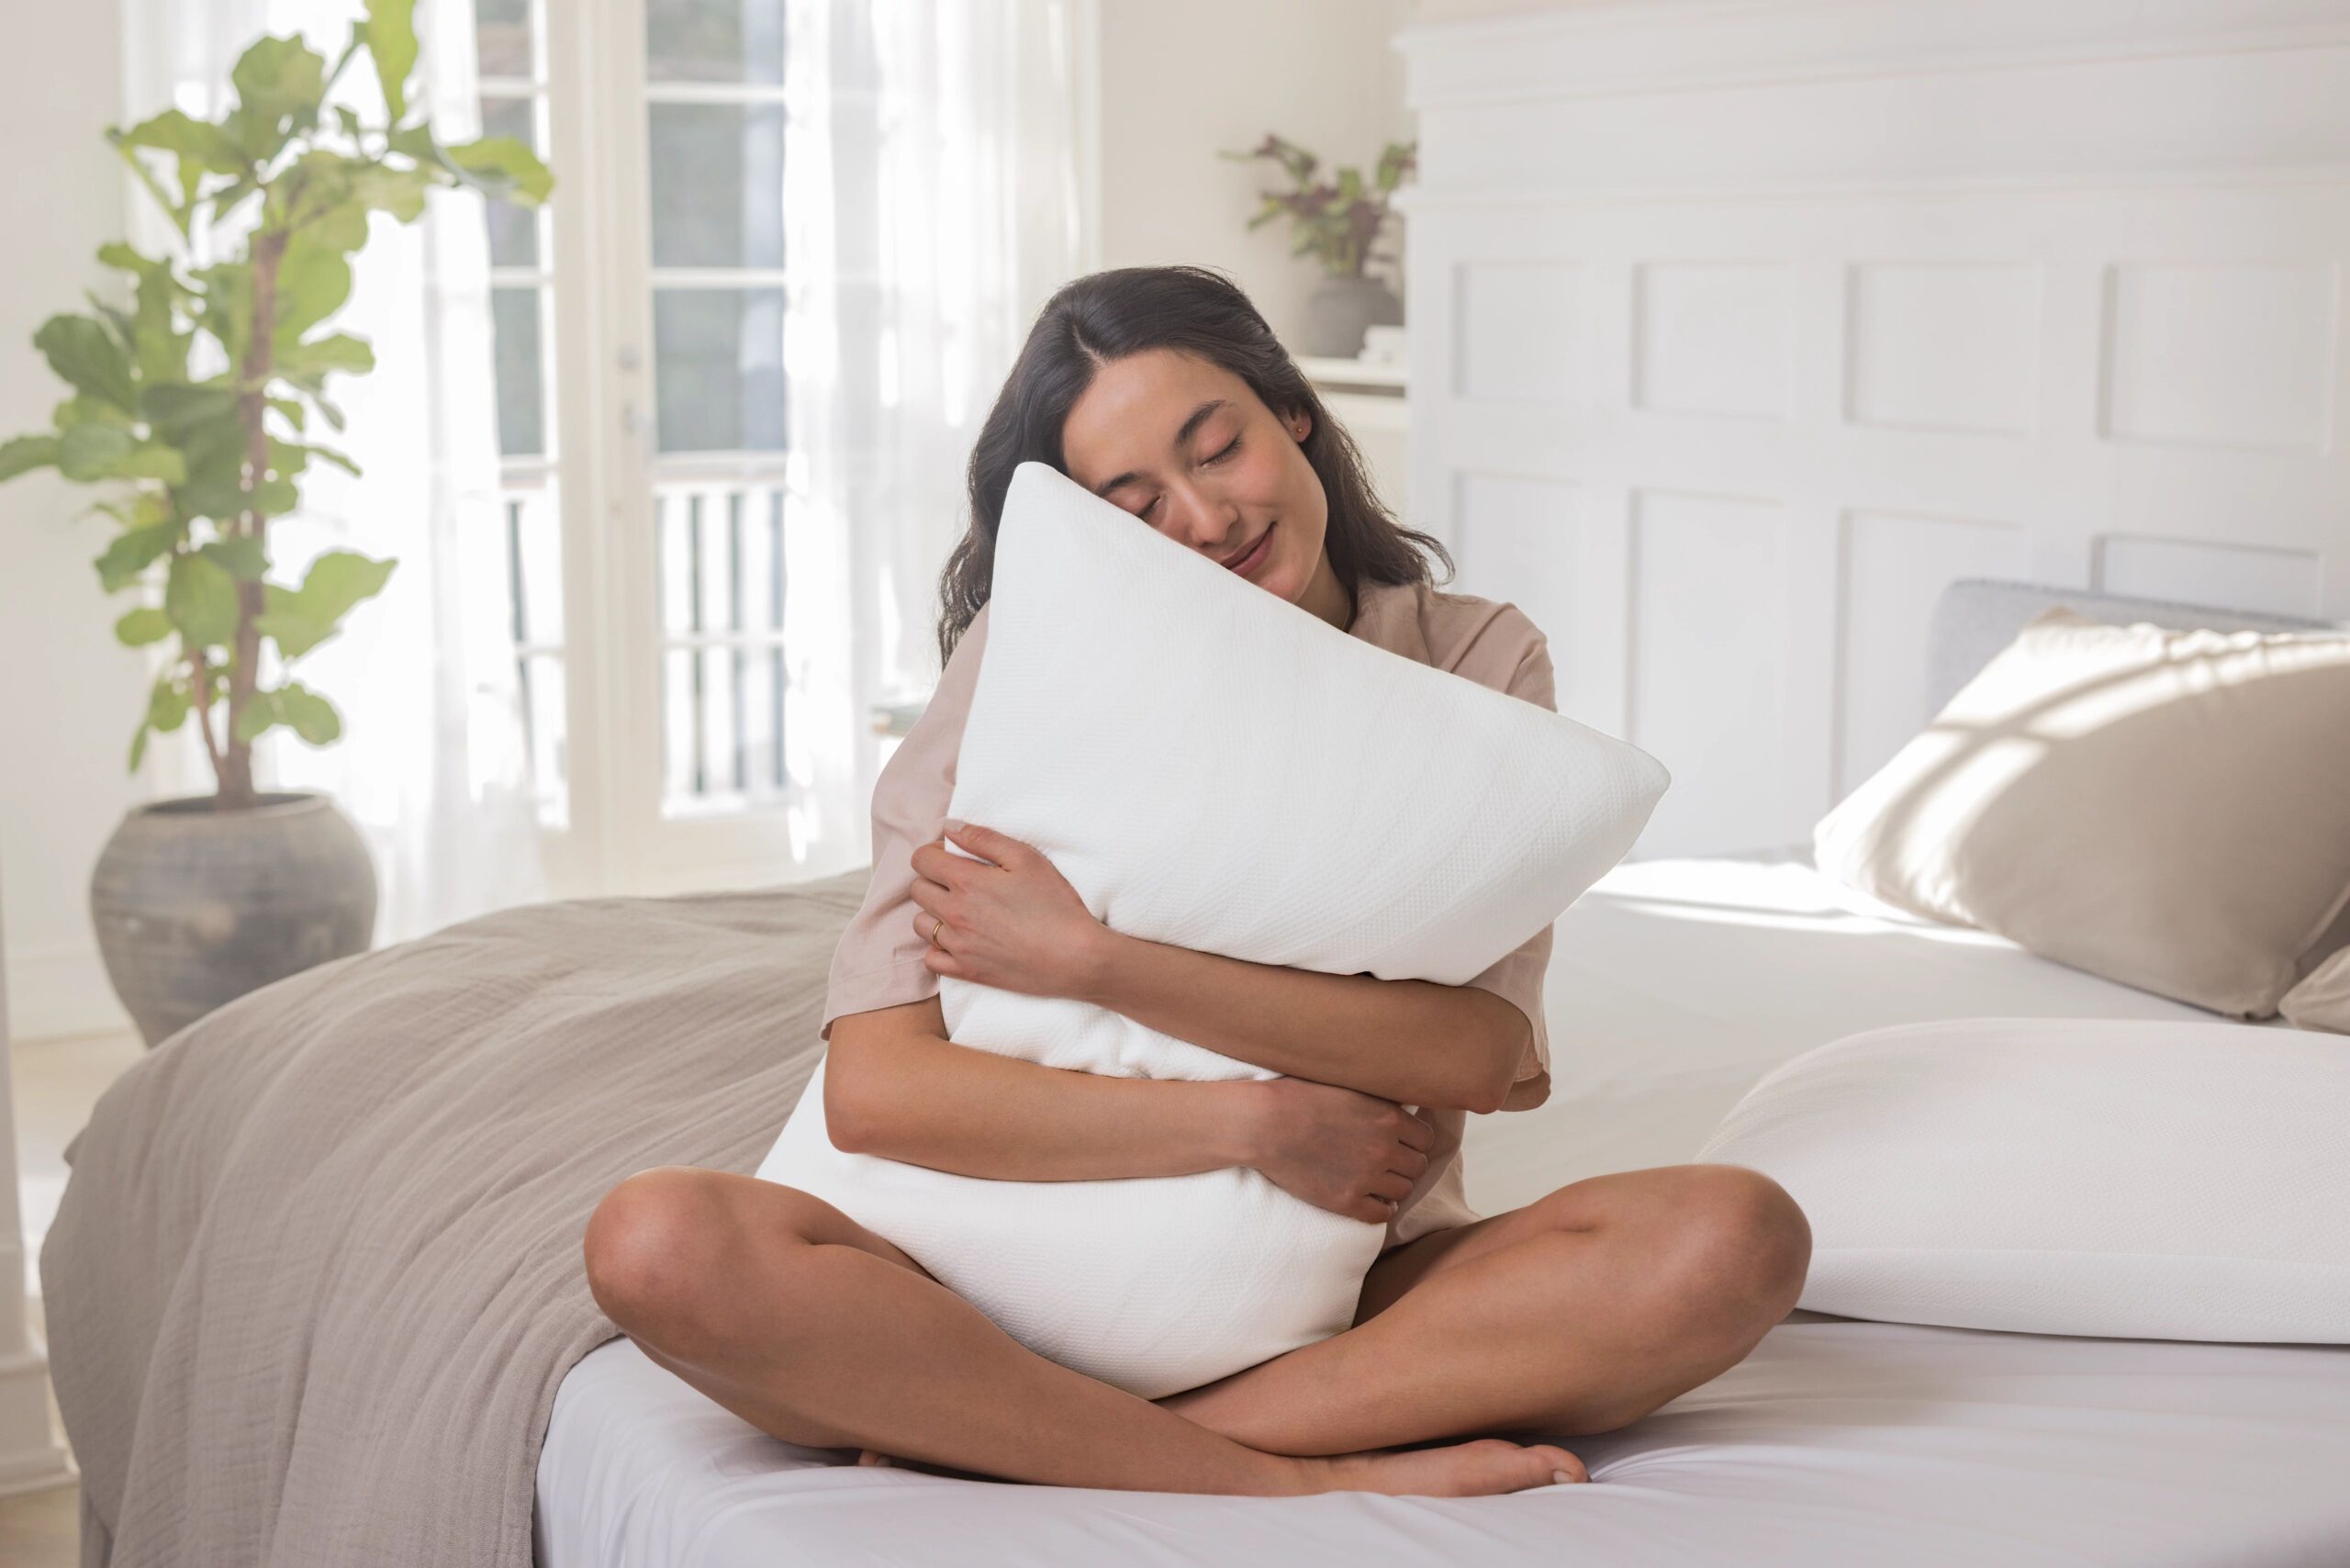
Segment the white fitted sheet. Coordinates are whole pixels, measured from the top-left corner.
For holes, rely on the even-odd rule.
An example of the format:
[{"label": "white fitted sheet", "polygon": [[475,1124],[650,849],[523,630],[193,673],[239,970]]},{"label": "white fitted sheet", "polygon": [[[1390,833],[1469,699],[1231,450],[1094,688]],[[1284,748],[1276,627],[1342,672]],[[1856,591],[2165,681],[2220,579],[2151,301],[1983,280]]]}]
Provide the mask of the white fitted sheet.
[{"label": "white fitted sheet", "polygon": [[[1345,1495],[1270,1501],[996,1484],[844,1465],[849,1455],[783,1445],[704,1399],[621,1339],[587,1356],[560,1386],[538,1472],[539,1553],[545,1568],[779,1568],[846,1563],[1550,1563],[1794,1565],[2113,1563],[2334,1568],[2350,1556],[2350,1348],[2098,1339],[1859,1322],[1796,1312],[1736,1368],[1619,1433],[1572,1440],[1598,1484],[1467,1501]],[[1982,934],[1925,924],[1841,892],[1799,862],[1677,861],[1620,867],[1561,920],[1547,992],[1555,1091],[1539,1110],[1472,1119],[1466,1168],[1472,1202],[1491,1214],[1587,1174],[1686,1160],[1755,1077],[1812,1045],[1887,1023],[1974,1015],[2188,1018],[2210,1015],[2053,965]]]}]

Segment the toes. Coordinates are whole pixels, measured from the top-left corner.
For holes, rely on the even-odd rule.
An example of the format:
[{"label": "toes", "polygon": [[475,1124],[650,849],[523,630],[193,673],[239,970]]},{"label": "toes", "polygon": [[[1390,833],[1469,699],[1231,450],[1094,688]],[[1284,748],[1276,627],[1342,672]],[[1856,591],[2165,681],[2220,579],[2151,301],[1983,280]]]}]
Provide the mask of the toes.
[{"label": "toes", "polygon": [[1589,1481],[1588,1472],[1583,1462],[1571,1451],[1550,1445],[1537,1445],[1533,1450],[1549,1464],[1552,1484],[1583,1484]]}]

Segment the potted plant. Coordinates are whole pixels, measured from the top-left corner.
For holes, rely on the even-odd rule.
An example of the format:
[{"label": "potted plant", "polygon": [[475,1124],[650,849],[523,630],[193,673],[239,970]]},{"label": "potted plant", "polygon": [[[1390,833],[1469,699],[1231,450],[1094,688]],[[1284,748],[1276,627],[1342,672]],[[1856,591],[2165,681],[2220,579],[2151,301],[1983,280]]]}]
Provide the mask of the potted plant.
[{"label": "potted plant", "polygon": [[[171,109],[109,137],[181,236],[173,254],[150,256],[120,241],[101,247],[97,260],[128,276],[127,297],[49,319],[32,340],[68,388],[49,429],[0,443],[0,481],[45,467],[106,492],[92,508],[118,527],[95,565],[102,590],[138,598],[115,626],[125,645],[173,644],[129,747],[134,771],[151,735],[195,721],[218,786],[214,793],[144,803],[125,814],[94,871],[91,910],[110,981],[151,1046],[221,1003],[293,972],[369,946],[377,904],[374,864],[354,823],[323,793],[257,790],[251,747],[275,725],[322,746],[341,733],[335,705],[285,671],[385,585],[397,562],[339,550],[319,554],[297,583],[271,581],[269,521],[297,510],[301,476],[313,463],[359,470],[315,431],[344,428],[329,381],[368,372],[375,362],[365,341],[326,326],[351,291],[351,256],[366,243],[372,214],[413,222],[433,186],[462,184],[525,205],[543,201],[553,180],[528,148],[508,137],[443,146],[407,95],[419,53],[410,0],[373,0],[332,66],[297,37],[263,37],[233,66],[234,106],[214,121]],[[343,73],[363,58],[376,75],[385,113],[381,125],[329,98]],[[243,232],[199,265],[193,240]]]},{"label": "potted plant", "polygon": [[1268,159],[1287,174],[1292,189],[1260,191],[1263,206],[1246,226],[1251,231],[1286,212],[1294,221],[1293,256],[1315,255],[1326,277],[1309,299],[1302,345],[1306,354],[1350,358],[1360,353],[1368,326],[1402,324],[1404,305],[1392,288],[1365,270],[1391,210],[1391,196],[1405,175],[1416,171],[1416,143],[1387,143],[1368,184],[1358,167],[1337,168],[1327,180],[1316,180],[1319,161],[1312,152],[1271,132],[1249,151],[1224,151],[1219,156],[1242,162]]}]

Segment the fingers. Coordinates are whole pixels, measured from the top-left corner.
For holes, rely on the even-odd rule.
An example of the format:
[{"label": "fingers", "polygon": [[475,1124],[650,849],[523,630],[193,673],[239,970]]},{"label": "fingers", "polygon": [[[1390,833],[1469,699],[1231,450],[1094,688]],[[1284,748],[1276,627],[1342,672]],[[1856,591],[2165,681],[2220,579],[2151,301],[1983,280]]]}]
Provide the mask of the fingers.
[{"label": "fingers", "polygon": [[1416,1150],[1424,1152],[1432,1147],[1435,1136],[1433,1126],[1423,1118],[1411,1113],[1402,1111],[1399,1106],[1396,1118],[1392,1130],[1399,1141]]},{"label": "fingers", "polygon": [[1395,1212],[1395,1204],[1390,1200],[1365,1196],[1348,1207],[1348,1216],[1367,1223],[1384,1224],[1393,1218]]},{"label": "fingers", "polygon": [[1399,1204],[1411,1193],[1413,1182],[1389,1170],[1375,1177],[1371,1184],[1371,1195],[1393,1204]]},{"label": "fingers", "polygon": [[999,867],[1009,865],[1031,848],[1024,842],[991,829],[949,818],[945,824],[945,836],[964,849]]},{"label": "fingers", "polygon": [[1398,1145],[1390,1154],[1389,1169],[1410,1182],[1416,1182],[1424,1174],[1429,1164],[1428,1157],[1420,1151]]},{"label": "fingers", "polygon": [[956,857],[943,847],[943,841],[932,841],[917,847],[910,857],[910,864],[917,875],[942,888],[955,886],[954,879],[963,874],[961,868],[973,864],[967,858]]}]

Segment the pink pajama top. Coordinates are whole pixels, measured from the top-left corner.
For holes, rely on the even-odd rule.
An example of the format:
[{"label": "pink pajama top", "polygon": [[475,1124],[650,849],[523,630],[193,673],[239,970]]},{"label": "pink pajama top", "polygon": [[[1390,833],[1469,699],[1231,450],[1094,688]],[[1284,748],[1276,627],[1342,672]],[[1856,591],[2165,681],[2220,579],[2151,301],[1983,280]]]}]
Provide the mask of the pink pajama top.
[{"label": "pink pajama top", "polygon": [[[848,925],[832,958],[822,1032],[827,1040],[833,1021],[841,1015],[918,1002],[938,994],[938,980],[923,962],[928,943],[915,931],[912,852],[941,837],[955,779],[956,762],[985,643],[988,612],[983,606],[959,641],[927,705],[878,776],[871,802],[873,866],[864,902]],[[1555,711],[1554,674],[1543,633],[1515,605],[1412,585],[1372,584],[1361,588],[1348,634]],[[1541,1104],[1550,1090],[1542,984],[1552,945],[1553,928],[1547,926],[1466,983],[1491,991],[1515,1003],[1531,1024],[1531,1038],[1502,1110],[1524,1110]],[[1389,1222],[1387,1246],[1477,1219],[1464,1199],[1460,1151],[1464,1112],[1435,1107],[1425,1112],[1436,1133],[1426,1173]]]}]

